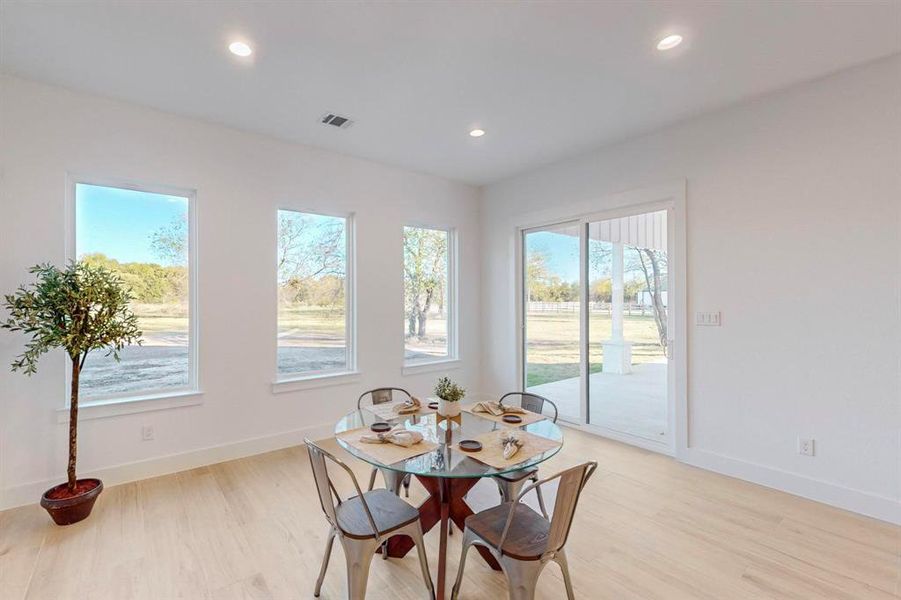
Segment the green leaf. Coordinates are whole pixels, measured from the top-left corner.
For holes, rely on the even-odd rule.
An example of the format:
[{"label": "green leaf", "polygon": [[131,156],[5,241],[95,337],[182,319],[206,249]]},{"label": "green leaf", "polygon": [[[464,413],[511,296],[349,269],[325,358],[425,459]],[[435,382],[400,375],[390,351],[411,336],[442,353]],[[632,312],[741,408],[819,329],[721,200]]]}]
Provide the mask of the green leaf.
[{"label": "green leaf", "polygon": [[54,348],[63,348],[70,358],[83,362],[87,355],[94,350],[117,351],[127,345],[141,342],[142,333],[138,328],[136,317],[128,307],[132,298],[130,290],[118,275],[104,266],[72,261],[63,270],[49,263],[34,266],[28,271],[36,277],[33,283],[21,286],[15,293],[5,295],[3,304],[9,315],[0,324],[0,328],[23,333],[31,338],[25,343],[25,351],[11,363],[12,371],[22,370],[27,375],[35,374],[39,357]]}]

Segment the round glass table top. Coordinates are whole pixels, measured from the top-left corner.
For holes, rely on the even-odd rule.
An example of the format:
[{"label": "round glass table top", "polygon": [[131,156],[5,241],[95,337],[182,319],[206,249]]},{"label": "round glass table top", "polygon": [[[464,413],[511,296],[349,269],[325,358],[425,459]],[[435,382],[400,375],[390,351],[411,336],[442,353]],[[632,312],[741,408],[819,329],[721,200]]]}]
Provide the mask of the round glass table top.
[{"label": "round glass table top", "polygon": [[[420,476],[450,478],[472,478],[498,475],[524,469],[538,464],[554,456],[562,448],[563,437],[561,428],[548,418],[522,427],[512,427],[466,412],[460,412],[460,423],[444,420],[439,421],[436,413],[419,416],[400,416],[388,421],[393,425],[402,424],[408,429],[420,431],[425,439],[439,444],[436,449],[392,464],[384,464],[337,437],[340,445],[354,456],[377,467]],[[500,429],[521,430],[559,442],[555,447],[507,468],[495,468],[479,461],[457,447],[457,443],[462,440],[475,438],[483,434]],[[336,434],[369,426],[376,422],[385,420],[362,407],[348,414],[338,421],[334,430]]]}]

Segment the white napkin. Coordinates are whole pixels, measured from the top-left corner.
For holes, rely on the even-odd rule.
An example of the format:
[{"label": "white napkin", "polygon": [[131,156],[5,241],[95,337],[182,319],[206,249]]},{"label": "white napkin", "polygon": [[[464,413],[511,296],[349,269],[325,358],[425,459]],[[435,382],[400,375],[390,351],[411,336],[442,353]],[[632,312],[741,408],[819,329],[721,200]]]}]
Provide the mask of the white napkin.
[{"label": "white napkin", "polygon": [[472,408],[472,412],[476,413],[480,412],[484,413],[488,413],[494,416],[501,416],[505,414],[524,414],[527,412],[522,408],[515,405],[503,405],[498,402],[479,402]]},{"label": "white napkin", "polygon": [[416,412],[420,409],[421,405],[421,401],[416,397],[412,397],[402,403],[398,404],[393,407],[393,411],[399,414],[407,414]]},{"label": "white napkin", "polygon": [[516,454],[524,443],[514,434],[509,434],[501,439],[501,443],[503,444],[503,456],[506,461],[516,455]]},{"label": "white napkin", "polygon": [[360,442],[377,444],[390,443],[404,447],[409,447],[422,441],[424,436],[419,432],[405,429],[403,426],[399,425],[387,432],[372,434],[365,434],[360,437]]}]

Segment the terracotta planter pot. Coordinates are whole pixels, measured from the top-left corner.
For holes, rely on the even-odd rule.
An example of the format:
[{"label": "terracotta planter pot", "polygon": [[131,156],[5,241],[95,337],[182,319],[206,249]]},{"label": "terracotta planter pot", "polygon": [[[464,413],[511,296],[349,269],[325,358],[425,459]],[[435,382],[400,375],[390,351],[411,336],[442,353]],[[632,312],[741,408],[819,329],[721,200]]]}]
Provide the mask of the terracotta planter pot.
[{"label": "terracotta planter pot", "polygon": [[55,491],[67,486],[65,482],[46,491],[42,497],[40,504],[48,512],[55,523],[62,526],[76,523],[85,519],[90,515],[96,500],[103,489],[102,481],[98,479],[78,479],[76,483],[83,485],[97,482],[93,487],[75,496],[56,499],[50,497]]}]

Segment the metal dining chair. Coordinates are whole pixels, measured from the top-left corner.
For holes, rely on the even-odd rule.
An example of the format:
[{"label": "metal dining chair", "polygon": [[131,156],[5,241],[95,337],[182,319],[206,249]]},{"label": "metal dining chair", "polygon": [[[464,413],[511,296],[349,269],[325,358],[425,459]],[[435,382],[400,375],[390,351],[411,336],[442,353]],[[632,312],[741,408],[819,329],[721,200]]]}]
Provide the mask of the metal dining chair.
[{"label": "metal dining chair", "polygon": [[[598,466],[593,460],[568,469],[531,485],[520,493],[515,502],[508,502],[468,517],[465,522],[462,553],[451,599],[456,600],[459,594],[468,550],[474,544],[486,547],[499,563],[507,579],[510,600],[533,600],[538,579],[545,565],[552,560],[558,564],[562,572],[568,600],[575,600],[564,547],[569,534],[581,491]],[[520,501],[533,488],[538,488],[558,478],[559,482],[552,518],[538,513]]]},{"label": "metal dining chair", "polygon": [[[404,487],[405,497],[409,497],[409,490],[411,482],[411,478],[409,474],[401,474],[388,469],[379,469],[373,466],[370,476],[367,490],[373,490],[376,478],[378,472],[381,471],[387,489],[392,490],[395,494],[399,494],[400,486]],[[409,399],[412,399],[412,395],[406,390],[402,388],[392,387],[382,387],[369,390],[360,395],[357,402],[357,409],[361,410],[363,401],[369,395],[371,405],[388,403],[394,401],[394,392],[399,392],[404,395]]]},{"label": "metal dining chair", "polygon": [[[494,480],[498,486],[502,502],[512,502],[519,494],[527,479],[533,483],[538,482],[538,467],[530,467],[519,470],[495,476]],[[558,416],[558,410],[556,404],[543,396],[527,392],[510,392],[501,397],[499,404],[503,405],[505,399],[519,395],[521,408],[543,415],[545,404],[549,404],[553,410],[553,422],[556,423]],[[541,510],[545,512],[544,501],[539,487],[536,492]]]},{"label": "metal dining chair", "polygon": [[[389,490],[381,489],[362,492],[353,471],[342,461],[310,440],[305,440],[322,509],[330,526],[324,557],[313,595],[319,597],[335,537],[339,539],[343,548],[346,560],[348,595],[349,600],[364,600],[371,563],[376,550],[390,538],[399,535],[412,537],[417,549],[422,573],[430,598],[434,600],[435,594],[428,566],[419,514],[417,510]],[[329,475],[326,459],[342,468],[350,477],[357,495],[345,500],[341,499]]]}]

